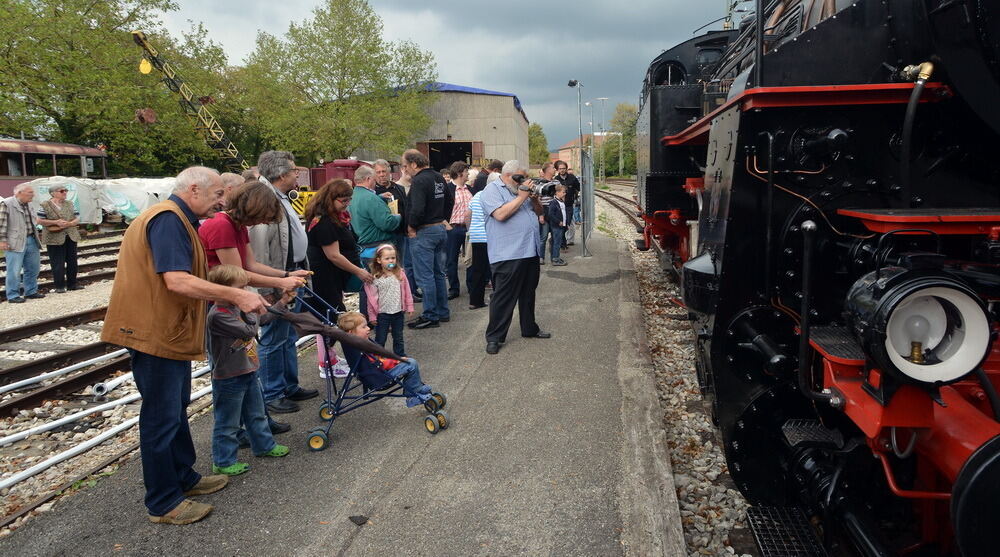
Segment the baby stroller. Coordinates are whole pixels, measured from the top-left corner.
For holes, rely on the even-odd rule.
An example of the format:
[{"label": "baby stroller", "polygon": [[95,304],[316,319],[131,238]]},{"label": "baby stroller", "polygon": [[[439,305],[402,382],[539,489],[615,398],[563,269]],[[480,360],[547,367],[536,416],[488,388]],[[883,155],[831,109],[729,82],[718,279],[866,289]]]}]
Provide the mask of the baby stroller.
[{"label": "baby stroller", "polygon": [[[387,377],[385,383],[378,385],[365,385],[357,374],[357,364],[364,352],[371,353],[381,351],[382,347],[370,341],[347,333],[335,325],[337,310],[306,287],[302,288],[308,295],[308,300],[299,300],[308,313],[289,313],[282,316],[291,322],[300,336],[307,334],[319,334],[328,354],[332,353],[333,343],[339,340],[350,369],[349,375],[342,378],[339,387],[328,357],[323,364],[325,371],[326,397],[319,409],[319,416],[327,424],[313,428],[307,434],[307,445],[311,451],[322,451],[329,445],[329,433],[337,417],[386,397],[405,398],[401,381]],[[438,392],[433,392],[423,405],[428,414],[424,419],[424,427],[432,435],[449,427],[449,418],[443,410],[447,403],[447,396]]]}]

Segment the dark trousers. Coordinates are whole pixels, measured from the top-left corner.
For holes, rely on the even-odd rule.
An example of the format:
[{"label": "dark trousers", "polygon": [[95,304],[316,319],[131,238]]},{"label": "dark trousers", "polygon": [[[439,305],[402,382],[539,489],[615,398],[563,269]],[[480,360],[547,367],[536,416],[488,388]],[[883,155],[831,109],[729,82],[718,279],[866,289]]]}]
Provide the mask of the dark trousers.
[{"label": "dark trousers", "polygon": [[63,244],[59,245],[50,244],[46,246],[49,254],[53,277],[54,286],[58,289],[77,286],[77,243],[67,236]]},{"label": "dark trousers", "polygon": [[553,261],[560,259],[560,250],[564,241],[566,231],[565,227],[552,226],[551,228],[552,238],[550,254],[550,259]]},{"label": "dark trousers", "polygon": [[184,492],[197,484],[201,477],[193,468],[196,457],[195,450],[190,431],[186,409],[190,401],[191,385],[191,362],[168,359],[130,350],[134,380],[142,397],[139,419],[140,447],[144,482],[146,490],[145,501],[149,514],[159,516],[166,514],[184,500]]},{"label": "dark trousers", "polygon": [[393,314],[378,313],[377,318],[377,322],[375,330],[375,342],[384,347],[386,343],[388,336],[391,330],[393,342],[393,352],[399,356],[406,356],[403,335],[403,328],[405,317],[405,312],[401,311]]},{"label": "dark trousers", "polygon": [[458,264],[460,253],[464,245],[467,229],[465,225],[453,225],[451,229],[447,232],[446,249],[446,270],[448,282],[448,289],[449,295],[457,295],[460,291],[460,284],[458,270]]},{"label": "dark trousers", "polygon": [[515,304],[519,312],[520,331],[522,336],[533,336],[540,331],[535,319],[535,295],[540,275],[540,260],[537,256],[522,259],[498,262],[491,265],[494,288],[489,307],[490,318],[485,337],[487,342],[504,342],[511,323]]},{"label": "dark trousers", "polygon": [[468,269],[467,278],[467,286],[469,291],[470,301],[470,305],[479,306],[485,305],[485,290],[491,276],[488,254],[487,243],[483,242],[471,243],[472,255],[472,262]]}]

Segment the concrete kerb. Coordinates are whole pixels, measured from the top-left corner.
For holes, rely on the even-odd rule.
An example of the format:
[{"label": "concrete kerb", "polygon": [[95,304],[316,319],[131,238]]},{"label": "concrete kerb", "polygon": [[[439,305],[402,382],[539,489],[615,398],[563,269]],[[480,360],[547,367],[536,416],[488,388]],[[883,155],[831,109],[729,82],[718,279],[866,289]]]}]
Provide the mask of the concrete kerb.
[{"label": "concrete kerb", "polygon": [[624,436],[622,447],[623,473],[619,487],[621,500],[620,510],[623,522],[622,540],[627,554],[647,556],[658,555],[674,557],[687,554],[668,446],[662,424],[663,411],[657,393],[654,371],[649,352],[644,319],[639,298],[639,287],[632,259],[625,244],[617,242],[621,273],[619,303],[621,318],[618,338],[621,346],[618,363],[618,376],[622,393],[621,412]]}]

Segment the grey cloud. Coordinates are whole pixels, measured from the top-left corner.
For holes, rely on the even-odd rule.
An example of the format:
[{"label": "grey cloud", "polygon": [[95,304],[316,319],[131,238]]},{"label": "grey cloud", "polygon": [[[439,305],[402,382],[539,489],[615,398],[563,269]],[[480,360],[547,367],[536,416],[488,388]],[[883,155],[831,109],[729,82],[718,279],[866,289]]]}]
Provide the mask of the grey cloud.
[{"label": "grey cloud", "polygon": [[[725,0],[584,0],[573,2],[540,2],[536,0],[510,0],[503,2],[476,0],[430,0],[420,3],[404,0],[369,0],[385,22],[388,40],[409,39],[435,54],[441,79],[459,84],[514,93],[518,95],[530,120],[542,124],[552,150],[577,136],[576,93],[566,85],[569,78],[582,81],[584,100],[607,96],[607,119],[619,102],[636,103],[647,64],[664,49],[692,37],[692,30],[723,15]],[[250,51],[257,28],[279,34],[287,28],[288,22],[305,20],[320,0],[288,0],[278,3],[226,0],[206,3],[195,0],[179,0],[182,19],[201,19],[227,49],[234,64]],[[168,28],[175,33],[179,30],[169,22],[180,19],[176,13],[166,17]],[[585,132],[589,131],[590,111],[585,107],[583,116]],[[433,21],[433,28],[420,28],[421,23]],[[600,103],[594,117],[600,119]]]}]

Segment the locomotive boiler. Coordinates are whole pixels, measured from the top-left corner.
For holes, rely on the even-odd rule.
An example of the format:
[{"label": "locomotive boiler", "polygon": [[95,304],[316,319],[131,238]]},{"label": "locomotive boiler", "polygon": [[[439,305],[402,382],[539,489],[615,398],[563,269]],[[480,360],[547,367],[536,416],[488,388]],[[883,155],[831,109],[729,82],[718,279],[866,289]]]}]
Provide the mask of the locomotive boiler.
[{"label": "locomotive boiler", "polygon": [[638,196],[646,223],[640,248],[657,241],[664,250],[664,266],[677,271],[694,329],[699,380],[722,435],[730,475],[753,506],[747,516],[762,549],[783,542],[792,554],[1000,556],[992,529],[1000,524],[1000,343],[995,342],[1000,326],[1000,53],[1000,0],[758,0],[756,10],[733,31],[706,34],[659,55],[647,73],[638,123],[639,163]]}]

